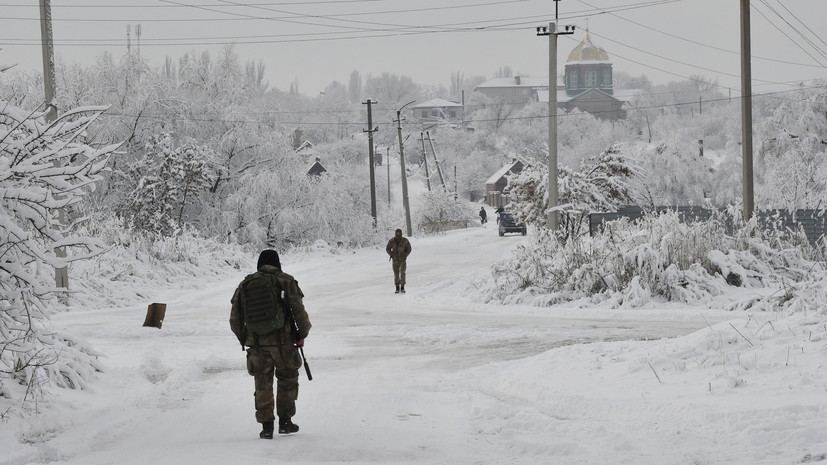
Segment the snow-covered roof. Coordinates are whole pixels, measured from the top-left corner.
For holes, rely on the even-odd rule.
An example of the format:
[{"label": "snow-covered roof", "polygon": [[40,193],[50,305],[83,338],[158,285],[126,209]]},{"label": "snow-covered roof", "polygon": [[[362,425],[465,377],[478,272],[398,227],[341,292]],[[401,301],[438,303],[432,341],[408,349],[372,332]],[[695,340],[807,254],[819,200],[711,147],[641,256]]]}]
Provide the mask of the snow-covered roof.
[{"label": "snow-covered roof", "polygon": [[522,88],[526,87],[531,88],[544,87],[548,87],[549,80],[548,77],[513,77],[511,78],[494,78],[479,85],[475,88]]},{"label": "snow-covered roof", "polygon": [[[626,102],[630,100],[634,97],[641,94],[643,90],[637,89],[614,89],[612,94],[609,94],[597,88],[591,89],[584,89],[583,93],[594,90],[604,93],[608,96],[612,97],[617,100]],[[567,102],[578,96],[568,96],[565,90],[558,90],[557,95],[557,102],[562,103]],[[549,100],[549,93],[547,89],[543,90],[537,90],[538,101],[546,104]]]},{"label": "snow-covered roof", "polygon": [[643,89],[615,89],[613,92],[614,97],[618,99],[618,100],[622,100],[627,101],[635,97],[643,94]]},{"label": "snow-covered roof", "polygon": [[313,142],[308,141],[304,141],[299,147],[295,149],[295,152],[299,152],[312,149],[314,146]]},{"label": "snow-covered roof", "polygon": [[508,172],[514,170],[515,165],[519,162],[515,161],[507,164],[502,167],[486,181],[486,184],[494,184],[501,178],[507,174]]},{"label": "snow-covered roof", "polygon": [[462,104],[444,99],[440,98],[436,98],[416,105],[412,108],[425,108],[423,107],[432,108],[458,107],[462,107]]}]

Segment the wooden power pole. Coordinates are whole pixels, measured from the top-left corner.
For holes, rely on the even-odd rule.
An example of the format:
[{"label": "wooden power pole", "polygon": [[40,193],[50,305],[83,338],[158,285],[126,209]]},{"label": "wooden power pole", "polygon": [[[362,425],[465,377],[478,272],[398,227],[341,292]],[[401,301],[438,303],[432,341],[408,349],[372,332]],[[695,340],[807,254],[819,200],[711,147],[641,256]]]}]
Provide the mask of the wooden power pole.
[{"label": "wooden power pole", "polygon": [[742,116],[742,154],[743,214],[745,221],[749,221],[753,215],[754,207],[753,166],[752,104],[751,79],[750,9],[750,0],[740,0],[741,20],[741,46]]},{"label": "wooden power pole", "polygon": [[[57,110],[54,104],[55,92],[55,83],[54,60],[51,15],[50,0],[39,0],[42,50],[43,75],[44,87],[44,100],[46,113],[45,120],[49,123],[54,122],[57,117]],[[69,285],[68,268],[64,266],[60,268],[55,268],[55,281],[56,287],[68,289]],[[58,258],[66,258],[66,251],[65,247],[57,247],[54,252]],[[64,224],[64,212],[61,208],[57,213],[59,223]]]},{"label": "wooden power pole", "polygon": [[376,187],[375,176],[375,165],[374,146],[373,133],[378,131],[378,127],[374,128],[372,121],[372,104],[377,102],[369,98],[365,102],[361,102],[367,105],[368,129],[362,131],[368,133],[369,139],[369,175],[370,185],[371,207],[371,215],[373,219],[374,228],[377,224]]}]

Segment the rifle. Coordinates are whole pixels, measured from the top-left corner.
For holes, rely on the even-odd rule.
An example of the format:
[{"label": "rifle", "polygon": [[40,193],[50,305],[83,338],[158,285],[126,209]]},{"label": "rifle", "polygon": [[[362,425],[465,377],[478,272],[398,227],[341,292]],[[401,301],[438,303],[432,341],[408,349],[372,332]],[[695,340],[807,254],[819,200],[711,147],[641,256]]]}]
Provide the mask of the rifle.
[{"label": "rifle", "polygon": [[[290,327],[294,344],[299,340],[299,331],[292,308],[287,302],[285,298],[285,293],[282,289],[280,296],[281,303],[289,310],[289,319]],[[298,347],[303,363],[307,377],[309,381],[313,379],[311,371],[308,364],[302,347]]]}]

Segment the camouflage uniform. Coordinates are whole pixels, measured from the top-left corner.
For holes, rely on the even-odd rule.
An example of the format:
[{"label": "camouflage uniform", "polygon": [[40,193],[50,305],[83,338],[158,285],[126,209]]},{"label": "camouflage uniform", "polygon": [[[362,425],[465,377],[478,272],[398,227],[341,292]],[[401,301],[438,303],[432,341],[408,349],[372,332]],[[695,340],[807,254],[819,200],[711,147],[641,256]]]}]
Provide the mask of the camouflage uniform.
[{"label": "camouflage uniform", "polygon": [[404,286],[406,282],[406,259],[412,250],[409,240],[402,236],[402,231],[397,229],[394,237],[390,239],[386,246],[386,250],[392,261],[392,267],[394,274],[394,283],[398,286]]},{"label": "camouflage uniform", "polygon": [[[241,287],[236,289],[231,301],[232,305],[229,325],[241,344],[247,348],[247,369],[249,374],[255,377],[255,397],[256,419],[259,423],[271,422],[275,421],[274,410],[279,419],[291,419],[296,413],[295,403],[298,396],[298,375],[302,362],[298,349],[294,346],[290,325],[286,323],[283,328],[256,337],[246,331],[243,322],[243,314],[238,307],[238,300]],[[311,327],[308,315],[302,303],[303,294],[296,280],[290,275],[271,265],[264,265],[258,271],[276,274],[278,282],[285,293],[287,301],[293,311],[298,328],[298,339],[306,338]],[[277,386],[275,400],[273,393],[273,379],[274,373],[277,380]]]}]

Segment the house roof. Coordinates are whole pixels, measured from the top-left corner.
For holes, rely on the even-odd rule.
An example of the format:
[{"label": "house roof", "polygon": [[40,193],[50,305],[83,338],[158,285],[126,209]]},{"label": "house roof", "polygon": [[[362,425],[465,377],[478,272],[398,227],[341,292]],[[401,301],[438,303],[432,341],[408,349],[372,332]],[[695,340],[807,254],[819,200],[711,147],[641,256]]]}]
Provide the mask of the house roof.
[{"label": "house roof", "polygon": [[516,161],[508,163],[502,167],[489,178],[486,182],[486,184],[496,184],[497,181],[504,176],[509,172],[513,170],[516,165],[522,162]]},{"label": "house roof", "polygon": [[[642,90],[638,89],[613,89],[613,94],[608,94],[599,89],[585,89],[580,94],[573,96],[568,96],[565,90],[558,90],[557,95],[557,99],[558,103],[564,103],[573,100],[587,92],[594,90],[605,94],[609,97],[620,101],[627,102],[636,96],[642,94]],[[549,99],[549,94],[547,89],[545,90],[538,90],[537,93],[538,101],[544,103],[548,103]]]},{"label": "house roof", "polygon": [[464,106],[460,103],[455,102],[440,98],[436,98],[416,105],[412,108],[425,108],[423,107],[432,108],[458,107]]},{"label": "house roof", "polygon": [[312,163],[307,171],[307,175],[314,175],[318,176],[327,171],[325,167],[321,163],[319,158],[316,158],[314,162]]},{"label": "house roof", "polygon": [[484,82],[476,87],[476,89],[483,88],[535,88],[548,87],[549,81],[548,77],[514,77],[510,78],[497,78]]},{"label": "house roof", "polygon": [[313,149],[314,145],[312,142],[305,140],[299,147],[295,149],[295,152],[300,152],[306,150]]}]

